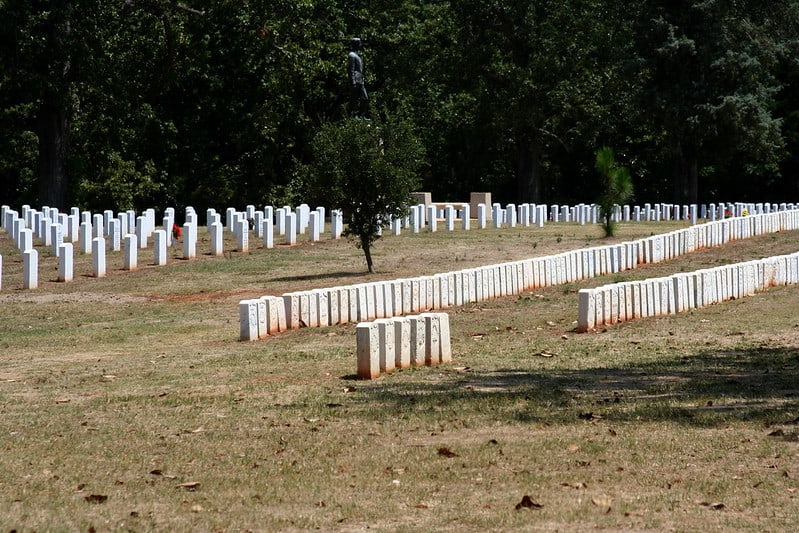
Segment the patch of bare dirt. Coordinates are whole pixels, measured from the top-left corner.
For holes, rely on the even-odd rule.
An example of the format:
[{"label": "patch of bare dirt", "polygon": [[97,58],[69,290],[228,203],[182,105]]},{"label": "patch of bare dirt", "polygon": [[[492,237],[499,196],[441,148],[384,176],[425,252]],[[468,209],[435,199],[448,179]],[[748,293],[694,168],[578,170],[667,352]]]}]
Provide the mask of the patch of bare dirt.
[{"label": "patch of bare dirt", "polygon": [[232,291],[206,291],[202,290],[196,293],[180,294],[167,294],[163,295],[157,294],[150,294],[146,296],[146,301],[167,301],[176,303],[189,302],[199,302],[234,299],[239,300],[249,297],[259,298],[267,293],[264,291],[256,291],[243,289]]},{"label": "patch of bare dirt", "polygon": [[64,303],[74,304],[85,303],[94,304],[98,303],[107,304],[116,304],[141,303],[149,300],[145,297],[126,294],[110,293],[75,292],[69,293],[50,293],[25,291],[21,292],[9,293],[0,295],[0,304],[5,303],[32,303],[41,304]]}]

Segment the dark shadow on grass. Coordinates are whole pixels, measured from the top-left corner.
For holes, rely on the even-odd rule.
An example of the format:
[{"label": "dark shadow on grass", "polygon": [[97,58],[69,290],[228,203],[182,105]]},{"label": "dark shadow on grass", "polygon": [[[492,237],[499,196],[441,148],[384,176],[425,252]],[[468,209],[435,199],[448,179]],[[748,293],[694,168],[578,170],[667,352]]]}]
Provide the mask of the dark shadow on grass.
[{"label": "dark shadow on grass", "polygon": [[[498,420],[552,424],[650,421],[665,421],[697,426],[715,427],[736,420],[757,422],[766,425],[790,423],[799,426],[799,349],[792,347],[720,351],[704,351],[652,364],[572,370],[531,371],[501,369],[489,371],[472,370],[465,372],[450,370],[444,364],[433,381],[428,373],[419,373],[420,380],[387,380],[378,386],[360,388],[364,402],[380,402],[392,416],[406,410],[444,410],[457,416],[458,411],[484,414]],[[795,413],[788,421],[786,412]]]},{"label": "dark shadow on grass", "polygon": [[309,275],[293,276],[289,276],[274,278],[272,278],[268,281],[279,282],[291,282],[300,281],[319,280],[333,278],[348,278],[369,276],[369,273],[365,272],[340,272],[324,273]]}]

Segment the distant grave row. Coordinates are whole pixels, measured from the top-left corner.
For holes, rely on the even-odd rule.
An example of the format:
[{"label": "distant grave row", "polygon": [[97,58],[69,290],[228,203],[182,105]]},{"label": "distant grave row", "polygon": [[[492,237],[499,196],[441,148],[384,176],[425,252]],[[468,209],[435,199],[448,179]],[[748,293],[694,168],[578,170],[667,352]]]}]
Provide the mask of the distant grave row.
[{"label": "distant grave row", "polygon": [[799,209],[726,219],[690,227],[625,243],[569,251],[554,255],[473,268],[434,275],[288,293],[281,296],[266,296],[256,299],[244,300],[239,303],[240,340],[256,340],[290,328],[327,326],[351,322],[362,322],[446,308],[516,294],[539,287],[569,283],[635,268],[639,264],[654,263],[684,255],[703,248],[720,246],[734,240],[799,228]]},{"label": "distant grave row", "polygon": [[[36,210],[24,205],[19,212],[4,204],[0,209],[0,224],[10,235],[23,260],[23,288],[32,289],[38,287],[39,253],[35,246],[42,247],[59,260],[58,281],[68,282],[74,278],[74,253],[92,254],[92,277],[106,276],[106,251],[123,251],[123,270],[137,269],[139,251],[153,246],[153,265],[165,265],[168,259],[167,250],[180,240],[184,259],[194,259],[197,254],[199,217],[192,207],[186,208],[183,224],[177,227],[175,209],[167,208],[160,220],[162,226],[157,230],[155,209],[147,209],[140,215],[134,211],[93,213],[73,207],[67,214],[49,206]],[[476,220],[472,218],[470,203],[457,206],[417,204],[411,207],[408,216],[390,221],[391,232],[399,236],[404,228],[416,233],[424,230],[437,231],[440,220],[447,231],[454,231],[458,220],[461,229],[470,230],[473,219],[478,229],[486,228],[490,220],[494,227],[541,226],[546,222],[596,223],[599,212],[597,205],[557,206],[526,204],[495,205],[477,204]],[[206,210],[205,221],[210,238],[210,256],[222,256],[224,249],[224,230],[234,234],[237,252],[248,253],[251,234],[262,241],[264,248],[274,248],[276,237],[282,237],[287,245],[297,244],[298,236],[307,234],[310,241],[320,241],[326,230],[326,208],[320,207],[313,210],[305,203],[295,208],[266,206],[261,210],[250,204],[242,211],[227,207],[223,224],[221,214],[212,209]],[[615,216],[619,221],[651,221],[689,219],[695,224],[698,218],[721,219],[735,215],[765,214],[794,209],[794,204],[753,204],[738,203],[683,206],[660,204],[637,206],[617,206]],[[345,228],[344,214],[334,208],[329,215],[331,239],[339,239]],[[0,288],[2,284],[2,259],[0,255]]]}]

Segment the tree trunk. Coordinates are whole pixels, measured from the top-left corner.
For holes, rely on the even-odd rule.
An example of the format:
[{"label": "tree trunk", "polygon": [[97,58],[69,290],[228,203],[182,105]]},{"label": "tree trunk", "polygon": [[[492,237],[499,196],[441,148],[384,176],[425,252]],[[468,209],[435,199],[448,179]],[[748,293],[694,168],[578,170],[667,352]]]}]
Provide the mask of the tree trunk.
[{"label": "tree trunk", "polygon": [[698,161],[697,150],[692,146],[681,146],[677,155],[675,164],[674,183],[674,201],[678,204],[693,204],[698,202]]},{"label": "tree trunk", "polygon": [[361,248],[363,249],[365,256],[369,273],[375,273],[370,248],[371,243],[369,237],[361,236],[360,240],[361,244]]},{"label": "tree trunk", "polygon": [[43,100],[36,114],[36,127],[39,143],[39,202],[44,205],[66,210],[68,179],[66,168],[69,143],[70,123],[68,106],[71,101],[71,64],[70,47],[72,2],[62,0],[49,0],[46,28],[46,41],[53,50],[52,64],[48,67],[46,87],[43,96]]},{"label": "tree trunk", "polygon": [[39,109],[37,116],[37,130],[39,141],[39,204],[57,208],[63,211],[67,208],[66,204],[68,185],[68,178],[66,170],[66,163],[68,151],[70,122],[68,117],[67,110],[60,106],[45,101]]},{"label": "tree trunk", "polygon": [[540,203],[542,198],[541,189],[541,170],[540,166],[541,152],[541,148],[540,143],[536,140],[523,139],[519,141],[518,165],[517,170],[517,199],[518,203]]}]

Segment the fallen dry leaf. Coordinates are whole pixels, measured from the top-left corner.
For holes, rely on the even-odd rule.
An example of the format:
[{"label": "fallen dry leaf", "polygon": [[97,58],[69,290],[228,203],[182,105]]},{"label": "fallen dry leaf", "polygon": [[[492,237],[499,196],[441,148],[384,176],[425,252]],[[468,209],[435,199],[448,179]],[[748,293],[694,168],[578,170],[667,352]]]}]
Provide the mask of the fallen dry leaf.
[{"label": "fallen dry leaf", "polygon": [[108,500],[108,496],[106,495],[95,494],[91,494],[84,497],[85,501],[89,503],[94,503],[96,504],[103,503]]},{"label": "fallen dry leaf", "polygon": [[354,392],[357,390],[356,387],[352,386],[348,386],[343,388],[343,392],[345,393],[349,393]]},{"label": "fallen dry leaf", "polygon": [[430,508],[426,505],[421,503],[416,505],[415,504],[415,508],[420,509],[426,509]]},{"label": "fallen dry leaf", "polygon": [[706,502],[700,502],[700,505],[703,506],[708,507],[715,510],[721,510],[725,508],[725,504],[718,502],[714,503]]},{"label": "fallen dry leaf", "polygon": [[197,482],[185,482],[187,483],[182,483],[177,486],[180,488],[182,488],[189,491],[193,491],[197,489],[201,483]]},{"label": "fallen dry leaf", "polygon": [[450,448],[446,447],[442,447],[437,450],[438,455],[443,456],[449,458],[458,457],[459,455],[451,450]]},{"label": "fallen dry leaf", "polygon": [[60,404],[68,403],[71,402],[71,399],[67,398],[60,398],[62,399],[57,399],[56,398],[55,403]]},{"label": "fallen dry leaf", "polygon": [[610,508],[613,501],[611,497],[605,496],[599,496],[592,498],[591,503],[599,507],[606,507]]},{"label": "fallen dry leaf", "polygon": [[517,505],[516,503],[515,509],[518,510],[525,508],[532,509],[539,509],[543,507],[543,505],[533,501],[529,495],[524,495],[521,501]]}]

